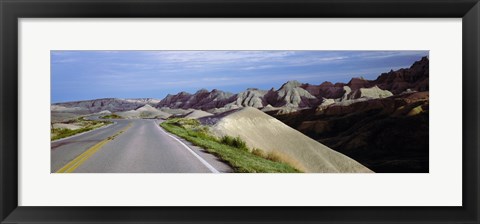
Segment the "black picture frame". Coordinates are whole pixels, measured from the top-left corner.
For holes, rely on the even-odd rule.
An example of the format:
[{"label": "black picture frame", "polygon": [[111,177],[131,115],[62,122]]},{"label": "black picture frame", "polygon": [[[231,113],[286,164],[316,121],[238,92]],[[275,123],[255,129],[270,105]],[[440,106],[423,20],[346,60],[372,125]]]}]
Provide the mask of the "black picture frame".
[{"label": "black picture frame", "polygon": [[[1,69],[0,82],[0,147],[0,213],[1,223],[244,223],[479,223],[479,167],[480,159],[478,151],[479,125],[479,59],[480,5],[477,0],[255,0],[120,0],[116,1],[102,0],[0,0],[0,9],[1,21],[0,28],[1,44],[0,65]],[[18,18],[73,18],[75,17],[99,18],[144,17],[201,17],[224,18],[230,17],[287,18],[299,17],[370,18],[462,18],[463,52],[462,77],[463,95],[463,206],[459,207],[32,207],[18,206],[18,102]]]}]

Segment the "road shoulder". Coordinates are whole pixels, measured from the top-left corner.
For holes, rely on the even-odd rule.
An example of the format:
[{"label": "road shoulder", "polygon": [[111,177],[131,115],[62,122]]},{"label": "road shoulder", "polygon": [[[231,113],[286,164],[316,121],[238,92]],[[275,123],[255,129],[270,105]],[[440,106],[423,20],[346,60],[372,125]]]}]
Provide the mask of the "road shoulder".
[{"label": "road shoulder", "polygon": [[214,155],[199,147],[194,145],[188,141],[167,131],[160,126],[161,121],[157,120],[155,122],[158,128],[170,135],[178,140],[183,143],[195,153],[203,159],[221,173],[233,173],[234,171],[232,167],[231,167],[226,163],[218,158]]}]

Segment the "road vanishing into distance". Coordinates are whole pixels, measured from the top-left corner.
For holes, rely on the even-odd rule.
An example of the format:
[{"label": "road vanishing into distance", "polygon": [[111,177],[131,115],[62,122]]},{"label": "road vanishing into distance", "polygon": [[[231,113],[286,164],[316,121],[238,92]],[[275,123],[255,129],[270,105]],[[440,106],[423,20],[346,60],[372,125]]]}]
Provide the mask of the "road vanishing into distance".
[{"label": "road vanishing into distance", "polygon": [[206,173],[233,172],[229,166],[220,161],[216,157],[165,131],[158,124],[162,121],[151,119],[116,119],[114,124],[74,136],[51,142],[51,173],[58,173],[180,173]]}]

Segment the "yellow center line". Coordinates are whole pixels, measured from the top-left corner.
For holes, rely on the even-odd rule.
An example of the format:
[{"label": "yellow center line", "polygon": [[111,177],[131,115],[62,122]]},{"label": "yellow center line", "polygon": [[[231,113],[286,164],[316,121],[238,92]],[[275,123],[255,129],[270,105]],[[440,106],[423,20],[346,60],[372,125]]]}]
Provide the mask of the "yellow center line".
[{"label": "yellow center line", "polygon": [[96,144],[78,156],[74,159],[58,170],[57,169],[56,173],[70,173],[72,172],[81,165],[101,148],[106,144],[111,141],[116,137],[124,132],[133,125],[130,122],[128,126],[111,136],[107,138]]}]

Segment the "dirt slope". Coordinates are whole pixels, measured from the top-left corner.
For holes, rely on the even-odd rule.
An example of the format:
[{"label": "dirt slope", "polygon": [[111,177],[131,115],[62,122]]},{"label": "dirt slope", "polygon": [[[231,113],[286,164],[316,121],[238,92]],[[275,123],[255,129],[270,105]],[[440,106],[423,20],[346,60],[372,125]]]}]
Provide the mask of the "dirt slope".
[{"label": "dirt slope", "polygon": [[209,116],[213,115],[214,114],[210,113],[200,110],[193,110],[193,111],[185,115],[185,118],[195,119]]},{"label": "dirt slope", "polygon": [[214,134],[218,136],[228,135],[231,136],[238,136],[245,140],[250,148],[258,148],[270,153],[273,153],[286,162],[305,172],[328,173],[344,172],[348,173],[359,172],[372,172],[371,170],[350,158],[327,147],[292,128],[284,124],[278,120],[253,107],[246,107],[224,116],[218,119],[211,129]]}]

